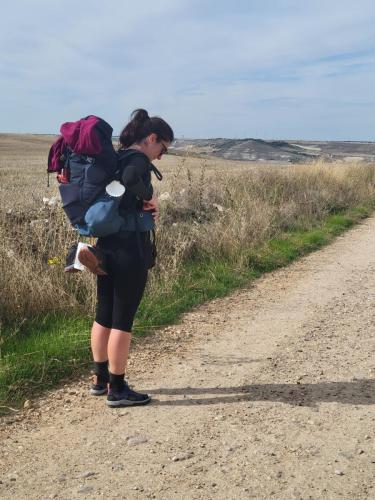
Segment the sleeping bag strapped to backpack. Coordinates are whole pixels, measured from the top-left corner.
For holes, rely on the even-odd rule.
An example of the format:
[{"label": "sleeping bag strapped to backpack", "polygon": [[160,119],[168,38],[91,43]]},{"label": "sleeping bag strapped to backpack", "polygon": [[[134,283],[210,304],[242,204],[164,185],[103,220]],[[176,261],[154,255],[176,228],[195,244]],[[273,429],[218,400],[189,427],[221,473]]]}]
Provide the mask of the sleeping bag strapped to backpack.
[{"label": "sleeping bag strapped to backpack", "polygon": [[[92,115],[74,122],[68,122],[63,124],[60,129],[61,135],[50,149],[48,160],[48,173],[56,172],[63,208],[70,221],[80,234],[86,236],[101,237],[127,230],[146,231],[153,229],[154,225],[151,213],[145,214],[131,213],[127,219],[119,215],[119,208],[121,197],[111,196],[106,191],[106,185],[119,178],[118,165],[118,156],[112,145],[112,127],[102,119]],[[124,152],[126,156],[130,156],[136,152],[130,150]]]}]

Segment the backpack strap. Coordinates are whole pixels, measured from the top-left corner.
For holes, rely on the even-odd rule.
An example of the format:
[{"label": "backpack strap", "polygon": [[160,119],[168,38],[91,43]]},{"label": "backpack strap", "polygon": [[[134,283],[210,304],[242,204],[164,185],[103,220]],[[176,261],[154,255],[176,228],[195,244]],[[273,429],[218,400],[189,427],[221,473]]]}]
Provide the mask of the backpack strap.
[{"label": "backpack strap", "polygon": [[141,239],[139,224],[137,213],[134,209],[133,211],[133,215],[135,223],[136,235],[138,249],[140,256],[141,260],[144,260],[144,254],[142,246]]},{"label": "backpack strap", "polygon": [[[125,150],[121,150],[118,154],[118,159],[119,161],[130,158],[130,157],[135,155],[138,154],[145,154],[140,151],[132,149],[129,149]],[[150,161],[150,169],[154,174],[159,181],[163,180],[163,176],[161,172],[157,169],[155,165],[153,165]],[[119,168],[117,172],[120,177],[121,173]]]},{"label": "backpack strap", "polygon": [[163,176],[161,172],[151,163],[151,171],[155,174],[156,178],[160,181],[163,179]]}]

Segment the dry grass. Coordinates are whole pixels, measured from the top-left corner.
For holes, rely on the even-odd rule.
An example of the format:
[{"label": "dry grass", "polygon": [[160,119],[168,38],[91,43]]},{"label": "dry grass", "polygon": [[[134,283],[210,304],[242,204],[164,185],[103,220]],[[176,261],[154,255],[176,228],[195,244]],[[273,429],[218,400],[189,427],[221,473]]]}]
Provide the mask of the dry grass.
[{"label": "dry grass", "polygon": [[[304,166],[279,167],[221,160],[203,160],[170,156],[161,161],[159,165],[166,179],[161,183],[154,182],[161,199],[161,219],[158,228],[158,265],[151,275],[147,293],[161,293],[170,289],[176,281],[185,262],[205,256],[224,258],[239,266],[246,265],[246,257],[252,249],[283,232],[311,228],[329,214],[348,208],[372,203],[375,191],[375,166],[360,164],[311,164]],[[87,272],[67,277],[63,272],[63,263],[67,247],[77,239],[58,204],[43,204],[43,198],[58,197],[56,183],[51,175],[51,187],[46,187],[46,156],[54,137],[0,135],[0,269],[2,284],[0,311],[2,320],[16,320],[21,322],[30,317],[53,311],[64,310],[93,312],[95,297],[95,281]]]}]

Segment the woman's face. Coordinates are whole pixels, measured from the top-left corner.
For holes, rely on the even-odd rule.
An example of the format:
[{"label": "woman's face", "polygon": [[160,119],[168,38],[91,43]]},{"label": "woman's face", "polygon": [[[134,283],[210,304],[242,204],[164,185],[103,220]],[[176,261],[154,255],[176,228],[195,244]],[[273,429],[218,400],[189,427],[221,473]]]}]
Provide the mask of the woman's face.
[{"label": "woman's face", "polygon": [[151,162],[156,159],[160,160],[163,154],[166,154],[170,145],[170,141],[158,140],[156,134],[151,134],[147,139],[147,151],[146,153]]},{"label": "woman's face", "polygon": [[158,156],[157,157],[157,158],[159,161],[164,153],[165,155],[168,151],[168,147],[170,146],[170,142],[160,140],[157,144],[159,145],[159,147],[160,151]]}]

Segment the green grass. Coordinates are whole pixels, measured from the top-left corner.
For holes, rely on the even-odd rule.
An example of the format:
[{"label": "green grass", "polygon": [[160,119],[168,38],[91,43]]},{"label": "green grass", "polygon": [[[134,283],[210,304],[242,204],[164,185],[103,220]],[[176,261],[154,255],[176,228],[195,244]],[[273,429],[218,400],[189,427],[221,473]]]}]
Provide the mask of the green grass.
[{"label": "green grass", "polygon": [[1,347],[0,372],[0,405],[6,405],[10,403],[17,404],[27,396],[39,393],[52,386],[65,377],[69,377],[82,371],[89,364],[89,334],[90,322],[89,318],[79,317],[70,318],[61,316],[51,316],[34,320],[24,324],[20,330],[6,330],[2,335],[3,341]]},{"label": "green grass", "polygon": [[[360,207],[342,213],[329,216],[322,224],[310,230],[290,232],[269,241],[263,246],[247,255],[247,265],[240,268],[231,262],[223,260],[214,260],[207,256],[198,261],[190,262],[181,272],[180,278],[170,292],[154,297],[147,295],[141,304],[134,327],[134,335],[144,335],[157,327],[175,322],[183,312],[197,305],[214,298],[224,296],[233,289],[243,286],[262,274],[286,265],[301,256],[320,248],[371,212],[370,208]],[[8,327],[1,333],[0,384],[0,409],[10,404],[19,404],[25,397],[29,397],[55,385],[64,378],[75,376],[87,368],[90,363],[89,338],[91,319],[86,317],[65,317],[55,315],[27,322],[17,329]]]}]

